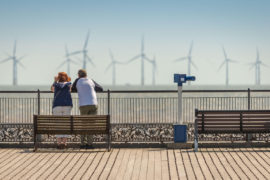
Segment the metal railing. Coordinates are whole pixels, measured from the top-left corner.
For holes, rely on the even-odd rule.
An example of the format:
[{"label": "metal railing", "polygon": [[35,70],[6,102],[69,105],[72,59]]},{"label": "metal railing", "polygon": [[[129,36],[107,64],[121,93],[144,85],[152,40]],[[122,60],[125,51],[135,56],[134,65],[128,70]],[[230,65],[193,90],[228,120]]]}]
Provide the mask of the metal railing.
[{"label": "metal railing", "polygon": [[[177,99],[177,91],[111,91],[110,102],[110,106],[111,122],[119,124],[138,123],[176,123],[178,106]],[[240,110],[255,109],[270,109],[270,90],[251,90],[195,90],[183,91],[183,118],[184,122],[189,123],[194,121],[194,109],[209,110]],[[49,91],[0,91],[0,123],[32,123],[32,118],[33,114],[52,114],[53,93]],[[107,91],[98,94],[98,114],[108,114]],[[73,105],[72,114],[77,115],[79,114],[78,101],[78,97],[76,93],[72,93]]]}]

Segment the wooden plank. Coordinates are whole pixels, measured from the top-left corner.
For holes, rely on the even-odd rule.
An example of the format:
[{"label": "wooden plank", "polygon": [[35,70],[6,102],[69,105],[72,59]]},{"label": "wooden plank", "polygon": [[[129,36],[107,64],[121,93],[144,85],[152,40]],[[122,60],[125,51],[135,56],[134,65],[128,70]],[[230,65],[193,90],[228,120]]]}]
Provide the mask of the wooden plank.
[{"label": "wooden plank", "polygon": [[87,170],[96,159],[97,156],[99,152],[97,151],[99,150],[94,150],[96,151],[87,151],[84,153],[89,153],[89,155],[84,161],[80,161],[80,165],[75,172],[75,174],[71,175],[71,179],[81,179],[84,174],[85,174]]},{"label": "wooden plank", "polygon": [[179,149],[175,149],[174,152],[176,160],[176,165],[178,170],[179,178],[182,179],[187,179],[186,171],[185,168],[184,163],[182,157],[182,153]]},{"label": "wooden plank", "polygon": [[121,149],[112,149],[111,151],[111,155],[109,159],[106,164],[105,168],[104,168],[102,173],[98,178],[98,179],[103,180],[109,179],[108,178],[109,174],[110,176],[110,172],[111,172],[114,165],[118,157],[120,150]]},{"label": "wooden plank", "polygon": [[3,176],[2,172],[3,174],[6,170],[7,171],[19,162],[20,160],[25,158],[25,156],[23,156],[23,154],[18,151],[16,153],[12,155],[9,159],[6,159],[2,164],[1,162],[0,171],[1,176]]},{"label": "wooden plank", "polygon": [[125,173],[123,177],[124,180],[126,179],[130,179],[132,178],[132,174],[134,169],[134,165],[136,158],[136,156],[138,149],[130,149],[131,152],[130,153],[129,159],[127,164],[126,165],[126,169]]},{"label": "wooden plank", "polygon": [[[222,123],[233,124],[239,124],[240,122],[240,120],[206,120],[205,119],[204,124],[216,124],[214,123],[218,124]],[[197,124],[200,125],[202,124],[202,121],[198,121]]]},{"label": "wooden plank", "polygon": [[232,179],[241,179],[241,178],[238,174],[233,168],[231,164],[231,162],[230,164],[226,156],[224,156],[224,151],[225,151],[227,150],[223,149],[218,148],[220,149],[215,149],[216,155],[218,159],[230,177]]},{"label": "wooden plank", "polygon": [[0,172],[2,180],[3,179],[7,179],[9,174],[11,174],[13,172],[23,164],[25,163],[23,162],[26,162],[34,156],[30,153],[25,154],[21,153],[19,158],[15,161],[11,161],[8,165],[5,166],[5,168],[1,168]]},{"label": "wooden plank", "polygon": [[162,179],[162,169],[161,156],[161,152],[160,154],[161,149],[158,149],[154,151],[154,162],[155,160],[154,165],[155,165],[154,168],[155,166],[154,171],[155,169],[154,174],[154,178],[155,180],[159,180]]},{"label": "wooden plank", "polygon": [[112,151],[108,152],[105,150],[106,151],[103,156],[98,165],[95,169],[91,175],[88,179],[90,178],[91,179],[99,179],[100,175],[103,173],[103,169],[104,169],[111,155]]},{"label": "wooden plank", "polygon": [[24,165],[20,166],[20,170],[15,174],[11,177],[9,178],[12,179],[27,179],[27,177],[29,177],[35,169],[38,164],[41,163],[46,160],[52,156],[54,155],[50,153],[35,153],[38,157],[36,158],[32,161],[27,161],[30,163],[26,164],[22,164]]},{"label": "wooden plank", "polygon": [[243,150],[237,149],[238,153],[237,154],[242,160],[246,166],[248,166],[251,171],[260,179],[266,179],[260,171],[257,166],[256,166],[253,164],[256,162],[250,161],[249,157],[245,156],[244,152],[241,151]]},{"label": "wooden plank", "polygon": [[[61,178],[67,180],[68,180],[72,179],[88,159],[91,154],[90,152],[81,151],[80,149],[79,155],[75,157],[74,163],[72,163],[73,165],[65,175],[65,176]],[[60,179],[60,176],[59,177]]]},{"label": "wooden plank", "polygon": [[3,149],[1,149],[2,151],[0,155],[0,166],[1,168],[1,164],[5,162],[5,160],[10,158],[11,157],[18,152],[15,151],[10,149],[9,150]]},{"label": "wooden plank", "polygon": [[205,179],[210,179],[208,180],[213,179],[214,179],[213,175],[212,175],[206,162],[203,156],[201,151],[197,152],[194,153],[198,161],[198,165],[199,165],[203,173]]},{"label": "wooden plank", "polygon": [[186,151],[188,155],[190,160],[190,164],[192,165],[193,171],[196,178],[197,179],[206,179],[206,178],[203,173],[199,163],[193,150],[186,150]]},{"label": "wooden plank", "polygon": [[48,179],[57,179],[59,175],[61,177],[65,176],[65,173],[67,173],[67,171],[65,171],[65,169],[68,165],[72,163],[72,161],[77,153],[69,153],[66,157],[61,163],[62,164],[58,164],[60,165],[56,167],[58,168],[53,169],[53,171],[45,178]]},{"label": "wooden plank", "polygon": [[57,174],[53,179],[69,179],[66,177],[69,177],[70,173],[76,166],[79,161],[80,161],[84,154],[89,154],[89,151],[88,153],[84,151],[80,150],[80,152],[76,153],[74,153],[74,156],[70,159],[64,160],[68,162],[64,167],[63,169],[62,167],[62,171],[61,169]]},{"label": "wooden plank", "polygon": [[240,113],[245,114],[270,114],[270,111],[268,110],[199,110],[197,113],[198,116],[201,116],[203,114],[236,114]]},{"label": "wooden plank", "polygon": [[246,161],[241,159],[238,154],[239,152],[236,151],[236,149],[230,149],[230,151],[229,151],[232,157],[238,165],[240,168],[241,166],[241,168],[246,176],[250,179],[258,179],[258,178],[246,163]]},{"label": "wooden plank", "polygon": [[213,162],[224,179],[232,179],[231,175],[229,174],[227,170],[222,163],[219,158],[219,156],[217,156],[217,153],[220,153],[221,155],[221,152],[216,152],[220,150],[219,149],[209,148],[208,150]]},{"label": "wooden plank", "polygon": [[121,149],[120,148],[119,153],[117,157],[116,161],[115,161],[111,171],[108,177],[108,179],[116,179],[116,175],[117,175],[120,168],[121,163],[125,154],[127,150],[125,149]]},{"label": "wooden plank", "polygon": [[196,175],[195,175],[193,167],[191,163],[191,161],[189,157],[188,150],[180,150],[181,154],[183,158],[183,162],[186,170],[187,179],[196,179]]},{"label": "wooden plank", "polygon": [[168,155],[167,153],[169,164],[169,171],[171,179],[179,179],[178,174],[178,173],[175,161],[174,150],[170,149],[167,150]]},{"label": "wooden plank", "polygon": [[[231,115],[226,114],[222,115],[218,115],[204,116],[204,120],[211,120],[215,119],[222,120],[228,119],[229,120],[239,120],[240,118],[240,113],[238,116],[238,114],[233,116]],[[195,118],[199,120],[197,121],[202,121],[202,116],[200,117]]]},{"label": "wooden plank", "polygon": [[154,157],[155,158],[154,154],[154,150],[148,149],[148,161],[147,170],[147,174],[146,176],[147,180],[154,180],[155,178],[154,169],[155,171],[155,161]]},{"label": "wooden plank", "polygon": [[240,151],[244,154],[244,155],[249,161],[249,163],[250,161],[255,168],[256,166],[256,168],[265,179],[269,179],[266,177],[270,177],[270,171],[267,169],[266,169],[264,165],[268,165],[267,164],[263,162],[265,161],[259,161],[259,157],[256,155],[256,151],[255,153],[251,148],[246,148]]},{"label": "wooden plank", "polygon": [[[210,127],[224,125],[224,127],[230,126],[239,127],[240,127],[240,122],[232,122],[234,123],[228,122],[205,122],[204,125],[204,127]],[[198,127],[201,127],[202,125],[202,123],[199,124],[198,122]]]},{"label": "wooden plank", "polygon": [[264,164],[268,164],[263,166],[267,168],[270,170],[270,154],[269,152],[270,148],[253,148],[253,151],[256,152],[258,158],[259,156],[261,160],[262,163],[262,160]]},{"label": "wooden plank", "polygon": [[267,118],[268,119],[262,118],[257,117],[255,118],[243,118],[243,122],[255,121],[259,121],[260,122],[261,121],[266,123],[270,123],[270,117],[269,119]]},{"label": "wooden plank", "polygon": [[123,158],[117,173],[116,176],[116,177],[115,179],[119,180],[124,178],[125,171],[126,171],[129,158],[130,154],[130,150],[126,150],[126,151]]},{"label": "wooden plank", "polygon": [[[47,128],[50,129],[69,129],[73,126],[69,125],[60,125],[62,124],[55,125],[51,124],[49,125],[41,124],[43,125],[38,125],[37,129]],[[90,124],[88,125],[74,125],[73,128],[85,128],[83,129],[91,128],[89,129],[94,128],[105,128],[108,126],[105,124]]]},{"label": "wooden plank", "polygon": [[[30,179],[30,177],[34,175],[42,166],[43,165],[47,162],[54,156],[55,156],[55,153],[41,153],[41,155],[43,158],[39,161],[35,161],[35,163],[31,163],[31,166],[26,166],[24,171],[20,173],[17,175],[15,176],[18,177],[18,179]],[[36,153],[38,153],[37,151]]]},{"label": "wooden plank", "polygon": [[40,163],[36,165],[35,170],[36,171],[32,171],[31,175],[29,172],[29,176],[27,175],[24,177],[31,179],[38,179],[46,172],[48,172],[48,169],[52,166],[57,162],[59,158],[63,158],[64,156],[64,154],[62,153],[55,153],[51,158],[46,161],[40,162]]},{"label": "wooden plank", "polygon": [[49,177],[53,172],[54,170],[60,166],[61,166],[61,165],[70,154],[71,153],[63,153],[61,157],[60,155],[59,158],[57,158],[55,162],[51,162],[53,163],[44,171],[43,172],[38,178],[41,179],[45,179]]},{"label": "wooden plank", "polygon": [[105,152],[97,152],[97,155],[90,165],[90,166],[87,167],[85,172],[84,173],[80,178],[81,179],[90,179],[92,175],[100,163],[103,157]]},{"label": "wooden plank", "polygon": [[169,169],[167,155],[167,149],[163,149],[162,151],[161,149],[161,156],[162,170],[161,168],[162,174],[162,179],[166,180],[169,179],[170,179]]},{"label": "wooden plank", "polygon": [[142,159],[143,149],[137,149],[135,160],[133,170],[131,179],[134,180],[139,180],[140,169],[141,167]]},{"label": "wooden plank", "polygon": [[214,178],[215,179],[222,179],[222,178],[219,172],[218,171],[218,170],[213,162],[212,159],[207,151],[207,149],[200,148],[200,151],[204,159],[206,164]]},{"label": "wooden plank", "polygon": [[141,165],[140,169],[139,180],[145,180],[147,179],[147,175],[148,161],[148,153],[149,153],[145,148],[142,153],[142,158]]},{"label": "wooden plank", "polygon": [[40,153],[36,153],[34,154],[30,157],[31,158],[25,161],[22,161],[22,164],[21,164],[16,168],[9,173],[6,177],[4,177],[2,178],[9,179],[20,179],[19,176],[20,178],[20,173],[24,172],[28,166],[33,167],[33,163],[34,165],[35,163],[40,161],[46,156],[42,156],[42,154]]},{"label": "wooden plank", "polygon": [[210,128],[212,129],[216,128],[216,129],[220,128],[218,129],[231,128],[236,128],[241,126],[226,125],[228,126],[213,125],[209,126],[211,125],[207,125],[207,127],[205,124],[204,128],[206,129],[210,129]]},{"label": "wooden plank", "polygon": [[224,149],[221,150],[223,158],[227,161],[228,167],[225,168],[230,168],[232,171],[232,176],[234,173],[234,179],[248,179],[248,178],[242,169],[242,167],[237,164],[239,163],[235,161],[235,160],[230,153],[231,150],[229,148],[229,150],[224,148]]}]

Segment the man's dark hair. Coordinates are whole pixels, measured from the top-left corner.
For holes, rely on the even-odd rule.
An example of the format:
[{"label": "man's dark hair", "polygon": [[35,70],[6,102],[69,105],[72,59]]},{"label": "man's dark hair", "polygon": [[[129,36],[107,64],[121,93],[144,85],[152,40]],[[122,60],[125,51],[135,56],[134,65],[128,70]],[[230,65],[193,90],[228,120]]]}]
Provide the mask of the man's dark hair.
[{"label": "man's dark hair", "polygon": [[78,72],[78,76],[81,78],[86,77],[87,76],[87,72],[83,69],[80,69]]}]

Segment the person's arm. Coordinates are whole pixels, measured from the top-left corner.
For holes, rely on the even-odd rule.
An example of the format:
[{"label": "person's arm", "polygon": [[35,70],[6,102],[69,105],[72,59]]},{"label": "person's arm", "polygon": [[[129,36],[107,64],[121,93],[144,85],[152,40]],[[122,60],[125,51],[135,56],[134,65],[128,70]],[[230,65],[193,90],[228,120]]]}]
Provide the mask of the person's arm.
[{"label": "person's arm", "polygon": [[93,80],[92,81],[94,82],[95,86],[95,88],[94,88],[96,92],[100,92],[103,91],[103,87],[97,83]]},{"label": "person's arm", "polygon": [[71,92],[77,92],[77,86],[76,88],[77,82],[79,79],[80,78],[77,78],[72,85],[71,90]]},{"label": "person's arm", "polygon": [[54,87],[58,80],[58,77],[56,75],[54,78],[54,82],[51,86],[51,91],[54,92],[55,87]]}]

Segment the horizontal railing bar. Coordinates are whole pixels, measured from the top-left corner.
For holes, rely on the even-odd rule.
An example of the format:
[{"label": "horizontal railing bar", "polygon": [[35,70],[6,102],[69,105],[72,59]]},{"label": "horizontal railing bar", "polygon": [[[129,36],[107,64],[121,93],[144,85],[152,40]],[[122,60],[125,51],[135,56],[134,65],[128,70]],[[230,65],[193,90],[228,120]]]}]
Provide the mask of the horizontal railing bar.
[{"label": "horizontal railing bar", "polygon": [[[178,91],[176,90],[111,90],[110,93],[175,93]],[[248,90],[183,90],[183,93],[203,93],[214,92],[218,93],[227,92],[248,92]],[[39,91],[0,91],[0,93],[36,93]],[[250,92],[270,92],[270,90],[250,90]],[[40,91],[40,93],[54,93],[51,91]],[[107,91],[103,91],[101,92],[97,92],[100,93],[107,93]]]}]

